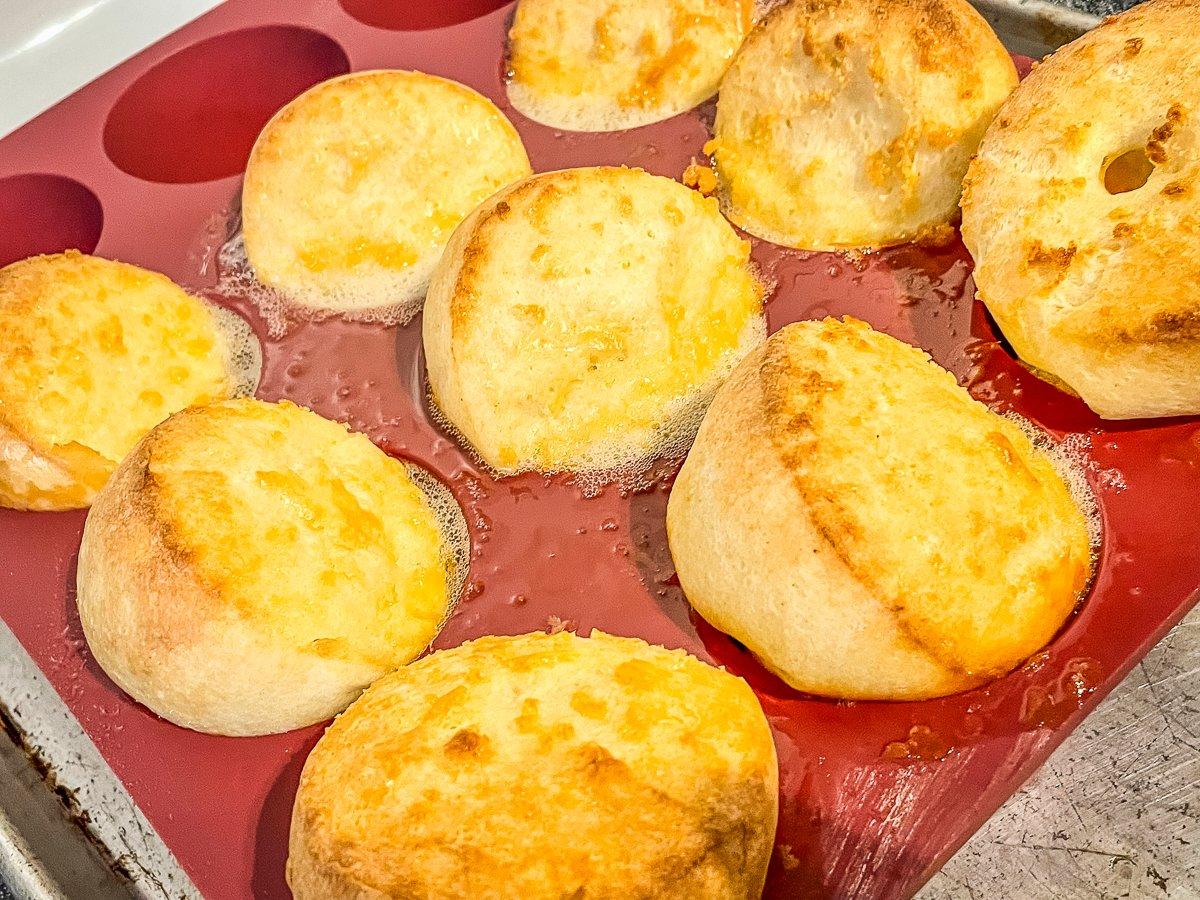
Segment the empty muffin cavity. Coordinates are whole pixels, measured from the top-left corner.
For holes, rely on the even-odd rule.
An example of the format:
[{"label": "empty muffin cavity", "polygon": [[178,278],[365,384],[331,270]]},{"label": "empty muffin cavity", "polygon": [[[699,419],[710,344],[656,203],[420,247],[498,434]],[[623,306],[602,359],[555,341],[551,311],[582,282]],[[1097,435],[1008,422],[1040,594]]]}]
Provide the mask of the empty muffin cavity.
[{"label": "empty muffin cavity", "polygon": [[181,50],[152,67],[127,88],[110,111],[103,132],[104,148],[113,164],[131,176],[159,183],[196,183],[232,176],[242,172],[260,130],[279,108],[312,85],[350,70],[349,59],[338,43],[319,32],[296,26],[273,25],[239,30],[206,39]]},{"label": "empty muffin cavity", "polygon": [[424,3],[398,3],[393,0],[340,0],[340,5],[345,12],[358,21],[373,27],[396,31],[416,31],[447,27],[471,21],[488,14],[505,5],[509,0],[441,0]]},{"label": "empty muffin cavity", "polygon": [[87,187],[74,179],[54,174],[30,173],[0,178],[0,267],[34,255],[56,253],[71,249],[90,254],[97,247],[103,228],[103,208],[97,196]]}]

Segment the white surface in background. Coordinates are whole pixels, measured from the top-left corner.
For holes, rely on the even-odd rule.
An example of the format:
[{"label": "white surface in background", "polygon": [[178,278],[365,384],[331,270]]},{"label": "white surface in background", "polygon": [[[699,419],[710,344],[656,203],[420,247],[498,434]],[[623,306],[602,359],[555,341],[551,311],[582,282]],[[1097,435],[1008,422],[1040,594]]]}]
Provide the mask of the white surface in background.
[{"label": "white surface in background", "polygon": [[219,4],[222,0],[0,0],[0,137],[7,134],[116,65]]}]

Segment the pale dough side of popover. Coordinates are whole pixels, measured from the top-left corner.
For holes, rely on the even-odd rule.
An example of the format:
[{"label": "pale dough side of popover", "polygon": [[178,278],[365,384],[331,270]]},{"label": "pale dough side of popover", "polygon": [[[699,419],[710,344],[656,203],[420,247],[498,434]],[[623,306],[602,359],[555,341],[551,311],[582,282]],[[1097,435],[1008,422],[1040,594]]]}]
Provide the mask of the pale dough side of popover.
[{"label": "pale dough side of popover", "polygon": [[626,168],[597,167],[538,174],[485,201],[456,231],[434,275],[425,306],[424,346],[432,395],[438,409],[487,464],[498,471],[635,471],[659,454],[683,452],[713,391],[741,357],[764,338],[763,288],[750,264],[750,247],[721,216],[716,202],[669,179]]},{"label": "pale dough side of popover", "polygon": [[742,45],[721,85],[712,151],[727,216],[750,233],[782,245],[814,250],[879,247],[916,240],[941,240],[951,234],[967,164],[994,113],[1018,80],[1012,59],[982,17],[964,0],[792,0],[766,15]]},{"label": "pale dough side of popover", "polygon": [[287,882],[298,899],[355,897],[492,898],[649,897],[729,900],[761,896],[778,816],[778,767],[770,729],[752,690],[741,680],[684,653],[594,632],[589,639],[566,633],[483,638],[424,658],[377,682],[331,726],[305,763],[292,820]]},{"label": "pale dough side of popover", "polygon": [[241,400],[185,410],[151,432],[127,457],[98,496],[86,522],[78,567],[78,611],[89,646],[98,663],[123,690],[164,718],[191,729],[227,735],[266,734],[304,726],[337,714],[372,680],[418,655],[435,635],[451,604],[435,515],[400,463],[386,456],[363,437],[291,404]]},{"label": "pale dough side of popover", "polygon": [[107,675],[128,694],[168,721],[197,731],[235,736],[280,732],[326,718],[347,705],[377,673],[374,666],[293,653],[230,612],[221,613],[222,599],[204,586],[188,560],[186,550],[172,543],[170,527],[156,516],[152,494],[147,493],[145,448],[140,446],[121,465],[90,510],[78,558],[77,605],[90,652]]},{"label": "pale dough side of popover", "polygon": [[667,514],[669,545],[679,579],[690,604],[712,625],[743,643],[760,661],[789,684],[816,694],[850,697],[902,697],[916,690],[933,694],[954,692],[960,682],[897,629],[892,615],[853,574],[804,511],[790,471],[773,445],[763,404],[762,371],[767,352],[764,346],[748,356],[716,395],[684,466],[672,487]]},{"label": "pale dough side of popover", "polygon": [[579,131],[615,131],[648,124],[688,111],[715,94],[724,72],[754,20],[753,0],[610,0],[602,4],[565,0],[520,0],[509,34],[509,100],[525,116],[548,126]]},{"label": "pale dough side of popover", "polygon": [[340,311],[391,309],[395,317],[404,321],[418,310],[429,276],[453,229],[471,209],[498,189],[532,172],[518,132],[490,100],[459,82],[419,72],[378,70],[350,73],[314,86],[284,107],[263,129],[249,159],[242,196],[242,219],[247,258],[258,280],[278,290],[289,302],[303,307]]},{"label": "pale dough side of popover", "polygon": [[0,505],[23,509],[54,510],[87,507],[121,459],[148,430],[179,408],[223,398],[249,388],[234,357],[251,355],[252,334],[242,321],[236,334],[215,311],[160,274],[128,264],[72,252],[21,259],[0,270],[0,478]]},{"label": "pale dough side of popover", "polygon": [[[971,165],[963,201],[963,238],[976,263],[975,278],[980,296],[1021,359],[1075,391],[1098,415],[1113,419],[1200,413],[1200,186],[1200,5],[1192,0],[1151,0],[1101,24],[1036,67],[1002,108]],[[1111,159],[1133,149],[1154,167],[1143,186],[1113,194],[1105,187],[1105,170]]]},{"label": "pale dough side of popover", "polygon": [[853,320],[788,325],[744,361],[718,393],[671,493],[667,517],[670,548],[687,599],[703,617],[750,648],[768,667],[798,689],[850,699],[916,699],[943,695],[975,686],[1010,670],[1047,642],[1074,608],[1090,572],[1090,540],[1087,520],[1062,477],[1017,425],[978,404],[922,352]]}]

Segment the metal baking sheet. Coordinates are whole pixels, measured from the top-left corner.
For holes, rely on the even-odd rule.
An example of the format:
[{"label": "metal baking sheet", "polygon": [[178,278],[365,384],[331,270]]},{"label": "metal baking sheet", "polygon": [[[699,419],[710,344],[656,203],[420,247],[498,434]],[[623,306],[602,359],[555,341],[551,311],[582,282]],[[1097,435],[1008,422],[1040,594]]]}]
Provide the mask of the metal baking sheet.
[{"label": "metal baking sheet", "polygon": [[127,900],[131,898],[198,897],[197,891],[57,693],[7,627],[0,622],[0,722],[7,740],[0,739],[0,781],[6,788],[0,796],[0,881],[17,900],[51,900],[88,897],[97,900]]},{"label": "metal baking sheet", "polygon": [[1062,745],[1039,771],[978,831],[920,893],[921,900],[976,900],[987,897],[1033,900],[1094,900],[1098,898],[1132,898],[1136,900],[1199,900],[1200,891],[1200,607],[1171,631]]}]

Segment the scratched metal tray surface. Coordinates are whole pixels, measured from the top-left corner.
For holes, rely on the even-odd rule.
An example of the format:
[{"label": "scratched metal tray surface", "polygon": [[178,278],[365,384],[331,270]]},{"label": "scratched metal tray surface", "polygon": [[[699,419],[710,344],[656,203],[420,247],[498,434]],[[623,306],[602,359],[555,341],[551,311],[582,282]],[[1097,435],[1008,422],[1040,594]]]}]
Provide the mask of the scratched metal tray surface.
[{"label": "scratched metal tray surface", "polygon": [[[1164,641],[1050,761],[922,892],[928,898],[990,897],[1193,896],[1195,818],[1198,745],[1194,693],[1198,649],[1193,615]],[[0,897],[173,897],[197,895],[197,888],[87,735],[103,733],[109,746],[122,712],[102,706],[79,711],[81,691],[64,690],[61,671],[52,686],[7,628],[0,626],[0,711],[8,741],[0,755],[0,770],[7,788],[0,797]],[[247,851],[254,858],[254,869],[240,889],[230,890],[211,870],[224,868],[224,860],[198,859],[196,847],[186,847],[192,867],[204,869],[208,895],[278,894],[279,832],[286,824],[290,785],[318,729],[293,748],[285,739],[262,739],[263,754],[288,759],[285,774],[262,801],[263,820]],[[1092,16],[1043,3],[976,0],[1012,51],[1036,57],[1095,24]],[[220,765],[220,752],[190,756],[186,736],[146,749],[164,771],[195,765]],[[842,877],[842,885],[873,884],[862,896],[902,896],[930,874],[915,870],[898,877],[896,890],[880,889],[881,879]],[[1148,808],[1156,818],[1142,839],[1119,837],[1117,829]],[[68,616],[61,637],[63,658],[85,656]],[[155,803],[157,822],[183,847],[168,804]],[[45,527],[53,539],[68,539],[78,524],[68,517]],[[116,204],[118,215],[153,206],[145,195]],[[208,200],[202,190],[189,200],[186,190],[173,201],[193,205],[196,221]],[[428,13],[426,25],[438,25],[439,10],[470,6],[470,0],[452,0]],[[221,827],[220,802],[197,822],[197,827]],[[777,858],[775,868],[785,870],[797,862],[789,849]],[[127,771],[123,778],[147,800],[145,785]],[[86,215],[74,224],[85,240],[89,224]],[[342,0],[346,9],[372,6],[362,0]],[[270,859],[261,860],[254,845],[268,846]],[[229,790],[238,790],[239,773],[231,771]],[[175,799],[175,803],[201,803],[210,798]],[[319,12],[320,3],[295,4]],[[70,579],[69,565],[56,577]],[[60,663],[43,657],[42,668]],[[287,20],[304,21],[296,11]],[[146,184],[148,195],[161,186]],[[47,598],[24,598],[31,605]],[[188,46],[180,39],[170,50]]]}]

